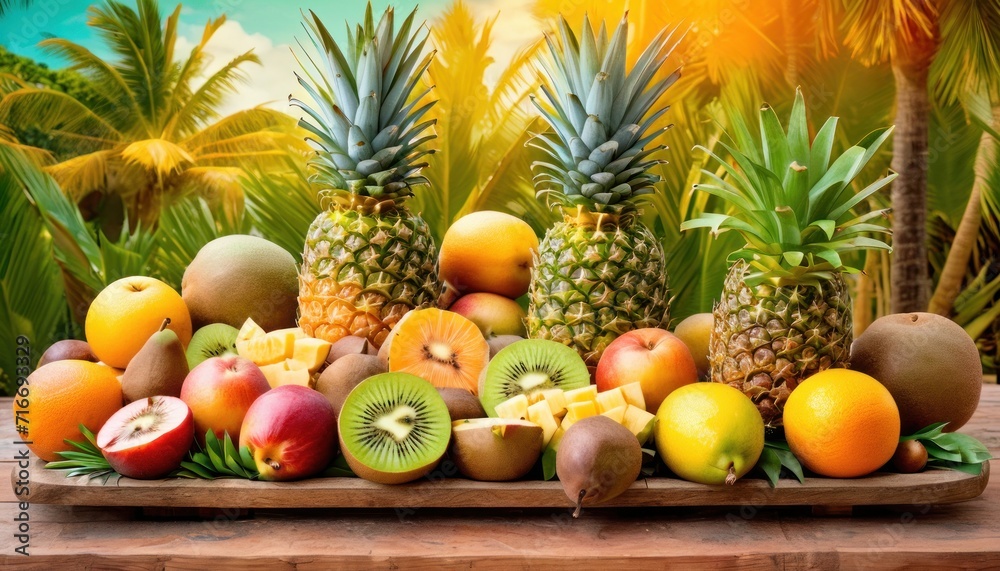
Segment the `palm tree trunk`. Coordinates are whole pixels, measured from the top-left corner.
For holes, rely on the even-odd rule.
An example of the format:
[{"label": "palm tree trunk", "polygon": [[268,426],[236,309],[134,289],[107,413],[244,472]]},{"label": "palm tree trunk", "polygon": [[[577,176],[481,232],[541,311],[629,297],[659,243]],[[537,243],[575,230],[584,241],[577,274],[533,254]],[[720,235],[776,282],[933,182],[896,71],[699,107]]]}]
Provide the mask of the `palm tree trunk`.
[{"label": "palm tree trunk", "polygon": [[[947,317],[951,314],[955,300],[960,292],[963,281],[967,273],[968,263],[977,241],[981,224],[981,200],[983,187],[988,183],[987,178],[989,171],[998,159],[996,141],[989,133],[984,132],[980,139],[974,166],[975,180],[964,212],[958,227],[928,311]],[[1000,105],[993,108],[993,127],[1000,126]]]},{"label": "palm tree trunk", "polygon": [[929,111],[928,84],[928,70],[934,54],[936,40],[922,37],[911,41],[893,58],[892,67],[896,89],[896,112],[892,167],[899,175],[892,185],[891,197],[893,212],[893,250],[891,266],[891,309],[892,313],[926,311],[929,295],[928,262],[926,248],[926,196]]}]

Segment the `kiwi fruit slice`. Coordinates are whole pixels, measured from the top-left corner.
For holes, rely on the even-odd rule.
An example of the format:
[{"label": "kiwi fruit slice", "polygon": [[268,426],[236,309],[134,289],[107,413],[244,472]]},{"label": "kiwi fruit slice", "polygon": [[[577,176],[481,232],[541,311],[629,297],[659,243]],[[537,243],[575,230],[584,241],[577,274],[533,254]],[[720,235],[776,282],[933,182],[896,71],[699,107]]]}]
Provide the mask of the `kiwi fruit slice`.
[{"label": "kiwi fruit slice", "polygon": [[375,375],[361,382],[348,395],[341,409],[338,424],[342,452],[350,467],[358,476],[377,483],[394,484],[409,482],[424,476],[436,466],[448,448],[451,434],[451,420],[446,403],[432,384],[412,374],[395,372]]},{"label": "kiwi fruit slice", "polygon": [[555,388],[570,390],[590,385],[590,374],[584,361],[574,349],[553,341],[540,339],[527,339],[510,344],[498,352],[480,377],[478,394],[486,412],[491,417],[496,417],[495,405],[519,394],[529,395],[538,391]]},{"label": "kiwi fruit slice", "polygon": [[239,331],[234,327],[224,323],[213,323],[199,328],[192,337],[185,353],[189,369],[193,369],[197,365],[211,357],[221,356],[225,354],[237,354],[235,343]]}]

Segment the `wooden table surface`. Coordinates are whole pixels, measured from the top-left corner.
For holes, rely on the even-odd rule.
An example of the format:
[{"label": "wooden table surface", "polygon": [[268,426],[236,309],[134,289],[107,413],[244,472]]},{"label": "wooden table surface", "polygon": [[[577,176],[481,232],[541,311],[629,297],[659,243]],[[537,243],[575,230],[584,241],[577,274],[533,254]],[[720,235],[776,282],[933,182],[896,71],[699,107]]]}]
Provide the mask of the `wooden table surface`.
[{"label": "wooden table surface", "polygon": [[[0,568],[57,569],[76,567],[99,569],[282,569],[427,568],[458,567],[482,569],[540,568],[551,569],[610,568],[689,569],[731,567],[743,569],[792,568],[1000,568],[1000,460],[991,460],[992,480],[981,497],[958,505],[855,508],[853,516],[813,517],[808,507],[756,509],[752,506],[720,508],[587,509],[579,521],[571,518],[569,509],[478,510],[255,510],[250,518],[220,514],[212,520],[143,518],[137,509],[29,505],[29,558],[14,553],[17,516],[22,512],[7,481],[17,453],[10,398],[0,402]],[[979,438],[1000,458],[1000,386],[986,384],[977,414],[961,431]]]}]

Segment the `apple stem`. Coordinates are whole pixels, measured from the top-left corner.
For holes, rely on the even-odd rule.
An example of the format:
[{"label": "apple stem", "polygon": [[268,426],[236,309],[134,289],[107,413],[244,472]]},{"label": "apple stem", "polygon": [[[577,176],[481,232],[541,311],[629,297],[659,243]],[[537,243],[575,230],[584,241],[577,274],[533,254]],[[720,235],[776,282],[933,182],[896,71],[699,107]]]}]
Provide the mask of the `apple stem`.
[{"label": "apple stem", "polygon": [[169,317],[166,317],[160,326],[159,331],[163,331],[167,328],[171,321]]},{"label": "apple stem", "polygon": [[730,464],[728,475],[726,476],[725,483],[728,485],[734,485],[738,478],[735,471],[734,465]]},{"label": "apple stem", "polygon": [[279,462],[270,458],[267,458],[264,462],[274,470],[280,470],[281,466]]},{"label": "apple stem", "polygon": [[582,504],[583,500],[587,493],[587,489],[581,489],[578,496],[576,507],[572,515],[573,518],[578,518],[581,513],[582,509]]}]

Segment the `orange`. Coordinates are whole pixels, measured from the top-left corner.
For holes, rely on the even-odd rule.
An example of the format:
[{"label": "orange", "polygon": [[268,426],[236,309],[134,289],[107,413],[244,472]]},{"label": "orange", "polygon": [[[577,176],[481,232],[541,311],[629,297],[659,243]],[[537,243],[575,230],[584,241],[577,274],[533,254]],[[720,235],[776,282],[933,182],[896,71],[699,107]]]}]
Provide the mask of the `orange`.
[{"label": "orange", "polygon": [[477,211],[462,217],[449,227],[442,241],[439,255],[440,277],[452,289],[462,294],[477,292],[488,292],[515,299],[528,291],[534,254],[538,249],[538,239],[530,225],[515,216],[495,211]]},{"label": "orange", "polygon": [[425,379],[437,387],[451,387],[465,389],[477,394],[480,373],[485,369],[489,359],[489,346],[476,324],[459,314],[434,308],[428,308],[410,311],[390,333],[390,344],[388,352],[388,367],[390,372],[406,372]]},{"label": "orange", "polygon": [[191,316],[181,296],[167,284],[154,278],[142,276],[133,276],[120,279],[110,284],[98,294],[89,307],[85,323],[86,338],[93,352],[102,362],[119,369],[124,369],[153,333],[159,330],[164,319],[168,317],[171,321],[168,327],[177,334],[183,346],[187,347],[192,335]]},{"label": "orange", "polygon": [[784,407],[783,418],[785,435],[791,450],[805,467],[820,475],[842,478],[859,477],[875,471],[891,459],[897,446],[900,435],[900,416],[897,406],[888,390],[874,378],[859,372],[839,368],[825,370],[806,379],[793,390]]},{"label": "orange", "polygon": [[15,418],[25,418],[27,423],[17,423],[28,428],[27,434],[19,434],[35,455],[46,461],[54,461],[62,459],[54,452],[74,449],[63,440],[85,441],[78,427],[81,423],[96,434],[107,420],[123,406],[122,390],[114,369],[102,364],[76,360],[62,360],[49,363],[34,371],[27,379],[27,397],[15,396],[13,407]]}]

